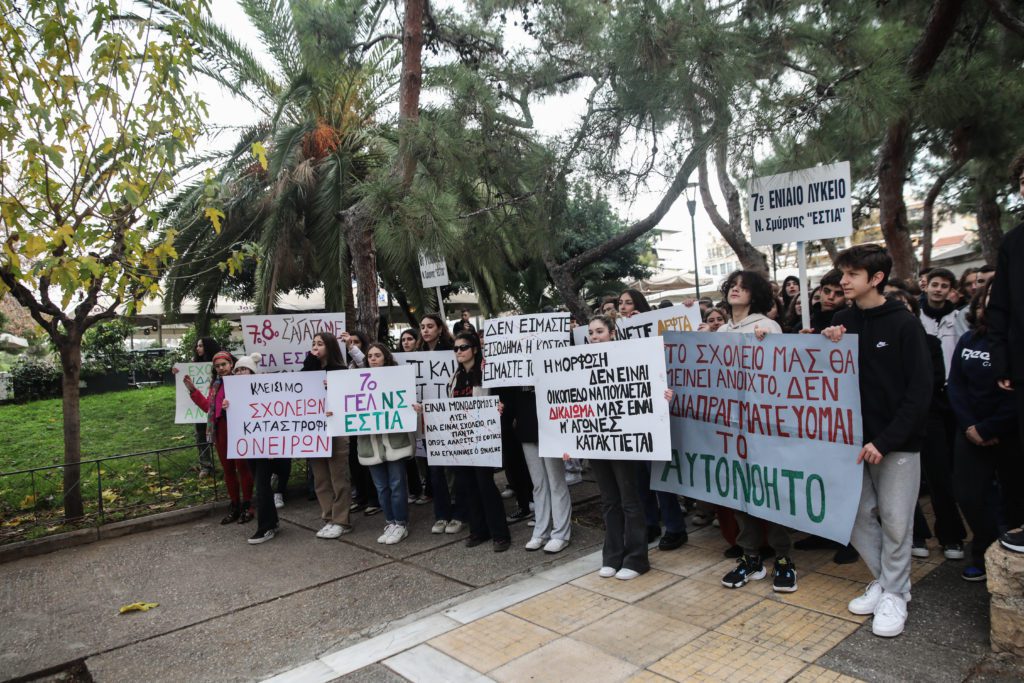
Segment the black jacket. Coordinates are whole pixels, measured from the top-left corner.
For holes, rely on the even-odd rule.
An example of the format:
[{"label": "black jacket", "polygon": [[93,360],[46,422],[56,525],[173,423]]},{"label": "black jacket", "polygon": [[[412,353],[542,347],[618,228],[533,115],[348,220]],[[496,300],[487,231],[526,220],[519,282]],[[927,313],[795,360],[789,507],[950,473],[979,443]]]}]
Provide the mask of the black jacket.
[{"label": "black jacket", "polygon": [[[989,331],[993,375],[997,380],[1012,379],[1016,383],[1024,382],[1024,222],[1005,235],[998,254],[995,277],[990,290],[990,298],[985,313]],[[1024,387],[1016,387],[1019,391]]]},{"label": "black jacket", "polygon": [[1013,437],[1017,431],[1017,414],[1014,394],[997,388],[990,362],[991,345],[989,335],[980,335],[975,331],[969,331],[959,341],[951,363],[948,387],[949,399],[956,416],[957,425],[961,432],[974,425],[982,439]]},{"label": "black jacket", "polygon": [[833,318],[833,325],[844,325],[847,333],[859,335],[859,380],[865,443],[871,443],[884,455],[894,451],[920,452],[933,390],[933,370],[924,330],[920,322],[902,303],[888,301],[875,308],[862,310],[854,306],[837,312]]}]

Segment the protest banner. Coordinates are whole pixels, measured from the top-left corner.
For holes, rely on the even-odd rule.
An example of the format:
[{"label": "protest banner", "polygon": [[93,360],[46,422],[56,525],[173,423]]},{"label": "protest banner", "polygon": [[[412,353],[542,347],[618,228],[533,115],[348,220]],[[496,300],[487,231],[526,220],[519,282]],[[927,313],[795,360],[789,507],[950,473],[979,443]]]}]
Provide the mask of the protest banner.
[{"label": "protest banner", "polygon": [[331,456],[331,438],[327,431],[325,380],[328,374],[322,370],[284,375],[237,375],[224,378],[225,399],[230,403],[226,411],[227,430],[227,458],[232,459],[273,458],[311,458]]},{"label": "protest banner", "polygon": [[489,388],[533,385],[534,368],[532,355],[537,350],[565,347],[569,345],[570,317],[568,313],[541,314],[514,316],[486,320],[484,324],[484,347],[483,386]]},{"label": "protest banner", "polygon": [[[327,332],[339,337],[346,330],[344,313],[321,313],[297,314],[258,315],[241,316],[244,345],[246,353],[258,353],[262,355],[259,369],[262,373],[300,370],[307,353],[311,349],[313,337],[320,332]],[[345,354],[345,345],[341,344],[342,353]]]},{"label": "protest banner", "polygon": [[447,397],[447,386],[455,372],[457,365],[454,352],[450,351],[426,351],[424,352],[405,352],[392,354],[399,364],[407,364],[414,367],[417,396],[417,401],[443,398]]},{"label": "protest banner", "polygon": [[759,342],[753,334],[671,333],[664,336],[669,383],[675,393],[672,402],[672,461],[652,467],[651,488],[680,494],[743,511],[782,525],[847,544],[859,504],[863,467],[855,464],[862,442],[856,335],[846,335],[836,344],[819,335],[769,335]]},{"label": "protest banner", "polygon": [[328,433],[333,436],[342,436],[364,434],[379,434],[414,431],[417,427],[417,416],[412,406],[416,399],[416,376],[412,366],[402,365],[395,367],[369,368],[339,372],[327,372],[327,411]]},{"label": "protest banner", "polygon": [[669,460],[671,456],[669,406],[663,395],[667,387],[665,360],[661,337],[648,338],[538,351],[534,359],[539,374],[535,375],[540,454],[549,457],[561,457],[565,453],[574,458],[641,460]]},{"label": "protest banner", "polygon": [[501,427],[497,395],[464,398],[424,401],[422,405],[425,427],[425,438],[429,465],[442,466],[467,466],[502,467]]},{"label": "protest banner", "polygon": [[[615,318],[618,340],[659,336],[668,331],[684,332],[697,330],[702,321],[699,305],[695,303],[690,306],[676,305],[662,309],[655,309],[626,318]],[[587,325],[579,325],[573,331],[573,339],[575,346],[589,343],[587,336],[588,329]]]},{"label": "protest banner", "polygon": [[188,363],[177,363],[173,366],[176,371],[174,375],[175,389],[175,424],[207,423],[207,414],[191,400],[189,393],[184,384],[184,377],[189,376],[195,385],[197,390],[205,396],[212,378],[212,362],[192,362]]},{"label": "protest banner", "polygon": [[751,228],[751,244],[759,246],[849,236],[852,232],[851,183],[849,162],[841,162],[750,180],[749,221]]}]

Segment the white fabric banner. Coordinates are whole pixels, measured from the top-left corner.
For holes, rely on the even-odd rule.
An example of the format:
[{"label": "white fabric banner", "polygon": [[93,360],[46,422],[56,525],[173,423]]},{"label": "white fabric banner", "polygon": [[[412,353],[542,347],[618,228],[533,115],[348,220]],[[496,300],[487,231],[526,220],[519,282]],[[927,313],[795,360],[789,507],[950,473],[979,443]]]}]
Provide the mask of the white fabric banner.
[{"label": "white fabric banner", "polygon": [[197,388],[203,395],[207,394],[212,377],[212,362],[190,362],[188,363],[175,363],[174,368],[178,371],[174,374],[175,388],[175,423],[179,424],[200,423],[207,423],[207,414],[192,401],[183,381],[185,376],[189,376]]},{"label": "white fabric banner", "polygon": [[328,433],[334,436],[366,434],[379,434],[415,431],[417,424],[417,416],[412,406],[416,401],[416,376],[412,366],[402,365],[395,367],[367,368],[327,373],[327,411]]},{"label": "white fabric banner", "polygon": [[671,460],[669,405],[663,396],[667,387],[664,351],[661,338],[652,337],[536,352],[534,361],[538,371],[535,384],[539,428],[540,454],[550,457],[561,457],[566,453],[573,458],[639,460]]},{"label": "white fabric banner", "polygon": [[496,395],[464,398],[424,401],[422,405],[425,425],[425,437],[429,465],[444,466],[479,466],[500,468],[502,464],[502,449],[500,416],[497,408],[499,400]]},{"label": "white fabric banner", "polygon": [[[256,315],[241,316],[243,338],[246,354],[261,353],[260,373],[300,370],[306,355],[311,349],[314,336],[321,332],[328,332],[338,337],[346,330],[345,313],[294,313],[296,314]],[[340,344],[343,356],[345,352],[344,344]]]},{"label": "white fabric banner", "polygon": [[565,347],[569,346],[570,318],[569,313],[549,313],[506,317],[486,320],[484,324],[484,345],[483,386],[489,388],[534,385],[534,374],[533,353],[540,350]]},{"label": "white fabric banner", "polygon": [[[669,331],[684,332],[697,330],[702,321],[699,305],[695,303],[690,306],[676,305],[669,307],[656,309],[627,318],[620,317],[615,320],[618,340],[659,336]],[[588,325],[579,325],[572,331],[575,345],[589,344],[587,337]]]},{"label": "white fabric banner", "polygon": [[328,373],[321,370],[283,375],[238,375],[224,378],[225,399],[230,403],[226,411],[227,431],[227,455],[228,459],[331,457],[331,438],[327,431],[325,379]]}]

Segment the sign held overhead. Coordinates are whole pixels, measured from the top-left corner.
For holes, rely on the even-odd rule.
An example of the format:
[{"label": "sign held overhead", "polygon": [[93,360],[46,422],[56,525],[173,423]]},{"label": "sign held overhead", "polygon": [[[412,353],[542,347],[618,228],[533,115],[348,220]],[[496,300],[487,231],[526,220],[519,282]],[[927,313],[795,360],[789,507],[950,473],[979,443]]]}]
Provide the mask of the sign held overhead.
[{"label": "sign held overhead", "polygon": [[751,180],[749,196],[749,220],[752,245],[760,246],[849,236],[853,231],[852,216],[850,164],[845,162],[815,167]]}]

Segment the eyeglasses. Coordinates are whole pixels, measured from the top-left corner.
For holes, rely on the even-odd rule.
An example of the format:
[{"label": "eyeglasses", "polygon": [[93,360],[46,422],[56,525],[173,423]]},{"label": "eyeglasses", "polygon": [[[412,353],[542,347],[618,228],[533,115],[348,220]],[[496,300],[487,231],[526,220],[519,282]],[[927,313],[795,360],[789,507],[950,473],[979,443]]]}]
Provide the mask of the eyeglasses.
[{"label": "eyeglasses", "polygon": [[455,352],[460,352],[473,349],[474,347],[470,345],[457,345],[453,347]]}]

